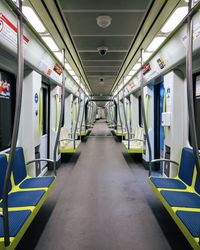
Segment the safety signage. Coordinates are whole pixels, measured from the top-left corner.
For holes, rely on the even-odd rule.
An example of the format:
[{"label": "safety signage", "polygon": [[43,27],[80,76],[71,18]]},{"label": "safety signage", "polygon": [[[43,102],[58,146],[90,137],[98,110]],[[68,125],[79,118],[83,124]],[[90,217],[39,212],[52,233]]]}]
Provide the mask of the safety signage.
[{"label": "safety signage", "polygon": [[[0,14],[0,42],[2,42],[11,46],[15,48],[17,47],[17,27],[1,13]],[[27,44],[29,43],[29,39],[24,35],[23,34],[23,39],[25,44]]]}]

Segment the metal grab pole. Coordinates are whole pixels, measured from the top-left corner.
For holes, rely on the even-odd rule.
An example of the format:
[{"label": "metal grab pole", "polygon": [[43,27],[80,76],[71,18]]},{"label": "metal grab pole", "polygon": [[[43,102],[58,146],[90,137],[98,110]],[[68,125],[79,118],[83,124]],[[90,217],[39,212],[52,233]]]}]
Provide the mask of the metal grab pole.
[{"label": "metal grab pole", "polygon": [[93,116],[93,122],[94,124],[96,119],[96,115],[97,107],[95,106],[95,102],[94,104],[93,107],[94,105]]},{"label": "metal grab pole", "polygon": [[8,203],[8,199],[9,185],[11,175],[12,167],[14,160],[18,136],[19,127],[21,111],[22,98],[23,86],[24,61],[23,56],[23,18],[21,12],[22,14],[22,2],[23,1],[19,0],[17,2],[18,10],[19,8],[17,23],[17,48],[18,56],[17,60],[18,66],[17,76],[16,91],[16,102],[15,113],[13,129],[11,145],[10,152],[9,160],[8,161],[8,165],[5,178],[3,192],[3,203],[2,207],[3,211],[3,218],[4,238],[4,243],[5,247],[9,246],[10,242],[9,229]]},{"label": "metal grab pole", "polygon": [[121,116],[120,107],[119,94],[118,92],[118,98],[117,96],[118,104],[118,109],[120,122],[122,131],[122,136],[123,134],[123,125]]},{"label": "metal grab pole", "polygon": [[88,118],[89,122],[89,126],[93,125],[92,124],[92,111],[93,113],[92,109],[93,111],[92,102],[89,103],[90,105],[89,104],[90,110]]},{"label": "metal grab pole", "polygon": [[[52,152],[54,152],[53,157],[54,155],[54,161],[53,168],[55,177],[57,175],[56,166],[56,159],[57,149],[60,137],[60,134],[62,122],[64,111],[65,95],[65,74],[63,69],[62,76],[62,89],[61,87],[62,92],[61,103],[61,108],[59,121],[57,133],[54,147],[54,151]],[[65,49],[62,49],[63,63],[64,66],[65,58]]]},{"label": "metal grab pole", "polygon": [[93,115],[94,111],[93,102],[91,102],[91,126],[93,122]]},{"label": "metal grab pole", "polygon": [[91,116],[91,111],[90,113],[91,108],[91,104],[89,100],[88,99],[88,103],[87,108],[88,106],[87,115],[87,126],[88,126],[92,125],[90,124]]},{"label": "metal grab pole", "polygon": [[[128,149],[130,149],[130,133],[128,125],[127,117],[125,107],[125,94],[124,96],[125,90],[125,85],[123,88],[123,107],[125,122],[127,130],[128,140]],[[123,84],[124,82],[124,76],[123,78]]]},{"label": "metal grab pole", "polygon": [[81,136],[81,132],[83,123],[85,108],[85,93],[84,95],[83,104],[83,108],[81,121],[80,128],[80,138]]},{"label": "metal grab pole", "polygon": [[149,176],[151,176],[152,169],[151,165],[152,157],[152,153],[150,139],[149,137],[147,124],[145,112],[144,99],[144,90],[143,92],[144,87],[143,72],[142,73],[143,63],[143,50],[142,48],[140,52],[141,60],[141,83],[140,87],[141,93],[141,111],[143,119],[144,126],[146,138],[147,139],[147,143],[149,154]]},{"label": "metal grab pole", "polygon": [[109,124],[111,125],[112,120],[111,113],[111,103],[110,101],[108,105],[109,119]]},{"label": "metal grab pole", "polygon": [[[187,86],[188,106],[189,122],[189,126],[191,138],[191,145],[192,145],[195,158],[196,164],[197,173],[200,179],[200,167],[199,152],[197,139],[196,128],[195,115],[194,110],[193,91],[193,87],[192,68],[192,61],[193,41],[193,24],[192,17],[188,14],[187,24],[187,35],[188,41],[187,45],[186,62],[186,72]],[[191,10],[193,5],[193,0],[189,0],[188,7],[188,13],[190,13]]]},{"label": "metal grab pole", "polygon": [[79,91],[78,103],[79,107],[78,105],[78,112],[75,126],[74,131],[74,139],[73,137],[74,141],[73,140],[74,143],[74,150],[76,147],[76,136],[78,125],[79,118],[80,114],[80,93]]}]

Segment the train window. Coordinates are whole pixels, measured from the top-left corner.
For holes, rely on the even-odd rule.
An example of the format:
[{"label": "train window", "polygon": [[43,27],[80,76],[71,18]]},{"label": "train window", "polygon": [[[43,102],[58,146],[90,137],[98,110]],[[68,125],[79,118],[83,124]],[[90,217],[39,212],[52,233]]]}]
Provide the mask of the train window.
[{"label": "train window", "polygon": [[5,149],[9,147],[11,143],[12,132],[13,128],[15,103],[15,91],[16,81],[14,75],[11,74],[0,70],[0,151]]},{"label": "train window", "polygon": [[200,75],[196,77],[196,79],[194,89],[194,98],[195,114],[196,126],[197,136],[198,146],[200,149],[200,118],[199,120],[200,114]]},{"label": "train window", "polygon": [[142,127],[143,127],[142,121],[141,108],[141,96],[138,97],[138,101],[139,115],[139,126]]}]

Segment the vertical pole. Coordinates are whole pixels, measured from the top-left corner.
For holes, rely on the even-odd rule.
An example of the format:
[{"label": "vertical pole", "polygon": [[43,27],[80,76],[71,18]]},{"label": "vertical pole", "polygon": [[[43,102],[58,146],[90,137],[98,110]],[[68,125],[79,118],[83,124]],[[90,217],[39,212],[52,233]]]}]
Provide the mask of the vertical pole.
[{"label": "vertical pole", "polygon": [[[186,62],[186,69],[187,89],[188,100],[189,126],[191,138],[191,145],[192,145],[196,163],[196,167],[198,176],[200,177],[200,169],[199,152],[197,139],[196,128],[195,117],[194,108],[193,91],[193,87],[192,68],[192,61],[193,41],[193,24],[192,17],[188,14],[187,25],[187,37],[188,41],[187,45]],[[193,6],[193,0],[189,0],[188,5],[188,12],[189,14],[191,10]]]},{"label": "vertical pole", "polygon": [[18,136],[19,127],[21,111],[22,96],[23,86],[24,61],[23,56],[23,18],[21,14],[22,10],[22,2],[21,0],[17,0],[17,5],[19,10],[18,14],[17,23],[17,58],[18,68],[17,73],[16,94],[16,100],[15,113],[13,130],[12,137],[10,152],[9,160],[8,161],[8,165],[6,173],[3,191],[3,206],[2,204],[3,212],[3,219],[4,237],[4,241],[5,247],[6,247],[10,245],[9,226],[8,203],[8,199],[9,185],[11,175],[12,167],[14,160]]},{"label": "vertical pole", "polygon": [[124,76],[123,79],[123,107],[125,122],[127,130],[128,140],[128,149],[130,149],[130,133],[128,125],[127,117],[125,107],[125,91]]},{"label": "vertical pole", "polygon": [[[59,142],[60,134],[62,123],[63,116],[64,112],[65,96],[65,74],[63,69],[62,76],[62,80],[61,97],[61,108],[59,121],[57,133],[54,147],[54,161],[53,168],[55,177],[57,175],[56,166],[56,161],[57,149]],[[62,62],[64,66],[65,58],[65,49],[62,49],[63,62]]]},{"label": "vertical pole", "polygon": [[151,165],[152,157],[152,153],[150,139],[149,137],[147,124],[145,112],[144,99],[144,90],[143,92],[144,87],[143,70],[142,72],[143,66],[143,50],[142,48],[140,52],[141,60],[141,83],[140,87],[141,93],[141,111],[144,125],[145,133],[147,141],[147,143],[149,154],[149,176],[151,176],[152,169]]},{"label": "vertical pole", "polygon": [[124,131],[123,126],[121,115],[120,108],[119,94],[119,91],[118,93],[117,99],[118,101],[118,109],[120,122],[122,131],[122,136],[123,134],[123,129]]},{"label": "vertical pole", "polygon": [[85,111],[85,94],[84,92],[83,105],[82,116],[81,120],[80,129],[80,138],[81,136],[81,132],[83,124],[84,115]]},{"label": "vertical pole", "polygon": [[74,136],[73,140],[74,144],[74,149],[76,149],[76,136],[78,125],[79,118],[80,114],[80,98],[81,100],[80,94],[80,90],[78,90],[79,94],[78,99],[78,111],[77,118],[74,130]]}]

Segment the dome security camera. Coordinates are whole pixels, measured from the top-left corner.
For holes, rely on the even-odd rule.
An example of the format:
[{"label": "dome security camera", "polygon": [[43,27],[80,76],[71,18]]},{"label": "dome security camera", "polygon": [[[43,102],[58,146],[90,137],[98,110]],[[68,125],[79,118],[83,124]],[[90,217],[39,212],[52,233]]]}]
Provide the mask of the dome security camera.
[{"label": "dome security camera", "polygon": [[109,47],[102,46],[100,47],[97,48],[97,49],[100,55],[103,56],[107,54],[108,48]]},{"label": "dome security camera", "polygon": [[99,79],[99,84],[102,85],[104,84],[104,79],[105,78],[101,77]]}]

